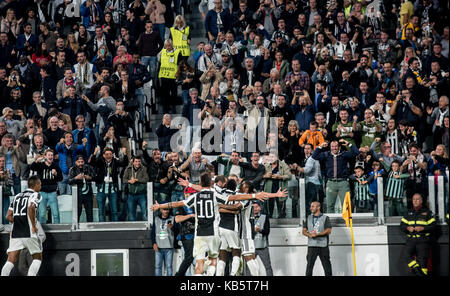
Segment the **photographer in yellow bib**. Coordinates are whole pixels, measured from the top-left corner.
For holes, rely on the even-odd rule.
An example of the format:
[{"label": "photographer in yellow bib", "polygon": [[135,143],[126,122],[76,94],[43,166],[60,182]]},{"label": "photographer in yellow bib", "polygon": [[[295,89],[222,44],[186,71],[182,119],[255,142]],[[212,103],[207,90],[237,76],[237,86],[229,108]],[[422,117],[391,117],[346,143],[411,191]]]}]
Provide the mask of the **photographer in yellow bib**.
[{"label": "photographer in yellow bib", "polygon": [[179,15],[175,17],[174,26],[170,28],[170,34],[169,38],[173,41],[174,48],[180,50],[181,54],[179,58],[184,60],[188,59],[191,53],[190,45],[191,41],[190,32],[190,27],[186,25],[186,22],[183,16]]},{"label": "photographer in yellow bib", "polygon": [[163,110],[164,114],[168,113],[172,114],[176,112],[175,107],[176,102],[177,104],[177,91],[176,74],[178,70],[181,59],[180,58],[180,50],[173,47],[172,40],[168,39],[164,42],[164,47],[158,55],[158,59],[160,66],[158,78],[160,79],[161,103]]}]

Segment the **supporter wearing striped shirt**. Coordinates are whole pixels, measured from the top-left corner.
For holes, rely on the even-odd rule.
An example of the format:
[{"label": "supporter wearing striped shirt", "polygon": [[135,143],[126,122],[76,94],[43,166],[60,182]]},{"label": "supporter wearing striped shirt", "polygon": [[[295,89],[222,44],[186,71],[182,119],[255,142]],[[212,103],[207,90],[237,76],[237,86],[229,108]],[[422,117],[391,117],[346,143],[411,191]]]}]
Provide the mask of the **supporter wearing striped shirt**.
[{"label": "supporter wearing striped shirt", "polygon": [[405,183],[408,177],[410,176],[409,173],[401,173],[401,165],[399,161],[395,160],[392,163],[390,167],[386,162],[381,159],[380,160],[388,172],[388,176],[386,182],[385,196],[389,199],[389,216],[403,216],[405,212],[405,206],[404,204],[406,196]]},{"label": "supporter wearing striped shirt", "polygon": [[354,183],[354,195],[356,206],[356,212],[367,212],[371,210],[371,199],[369,193],[369,185],[374,178],[374,176],[368,176],[364,174],[364,170],[362,166],[357,166],[354,170],[355,173],[348,178]]}]

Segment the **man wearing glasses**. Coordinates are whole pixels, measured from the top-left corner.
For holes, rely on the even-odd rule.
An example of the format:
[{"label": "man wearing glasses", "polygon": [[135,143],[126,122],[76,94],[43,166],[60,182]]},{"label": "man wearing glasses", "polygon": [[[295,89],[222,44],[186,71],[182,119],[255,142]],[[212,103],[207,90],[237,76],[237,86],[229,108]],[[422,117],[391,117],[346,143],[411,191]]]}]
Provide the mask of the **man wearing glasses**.
[{"label": "man wearing glasses", "polygon": [[396,160],[401,163],[405,160],[402,157],[392,153],[392,148],[391,144],[387,141],[381,143],[380,148],[381,153],[376,153],[375,150],[377,143],[379,143],[381,139],[378,136],[373,142],[370,148],[373,153],[374,156],[375,154],[375,159],[380,160],[380,158],[382,158],[386,165],[390,167],[393,161]]}]

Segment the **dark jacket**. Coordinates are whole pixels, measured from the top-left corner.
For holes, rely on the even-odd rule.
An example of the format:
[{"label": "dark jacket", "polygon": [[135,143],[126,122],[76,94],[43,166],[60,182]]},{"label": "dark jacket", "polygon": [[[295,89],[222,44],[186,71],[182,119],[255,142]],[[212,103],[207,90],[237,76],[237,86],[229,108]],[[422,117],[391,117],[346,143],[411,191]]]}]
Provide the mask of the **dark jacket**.
[{"label": "dark jacket", "polygon": [[217,36],[219,31],[225,31],[225,32],[231,29],[232,17],[228,9],[223,9],[221,13],[220,12],[220,17],[223,25],[222,28],[218,28],[217,23],[217,12],[214,10],[209,10],[206,15],[205,22],[205,29],[206,33],[210,32],[216,39]]},{"label": "dark jacket", "polygon": [[157,137],[158,135],[158,148],[162,151],[172,151],[171,146],[170,148],[170,143],[172,136],[179,130],[169,128],[162,124],[161,124],[157,127],[156,132]]},{"label": "dark jacket", "polygon": [[84,184],[84,180],[82,179],[75,179],[75,177],[81,173],[85,175],[89,176],[93,179],[89,180],[86,180],[86,184],[89,189],[89,192],[91,192],[92,187],[92,180],[94,179],[95,175],[95,171],[93,167],[87,164],[86,164],[81,168],[80,168],[76,165],[70,168],[69,173],[69,184],[72,185],[77,185],[78,189],[78,194],[82,193],[81,192],[81,188],[82,188]]},{"label": "dark jacket", "polygon": [[254,168],[251,163],[240,162],[239,164],[243,169],[242,175],[243,181],[248,181],[252,182],[256,190],[261,190],[261,182],[266,170],[264,166],[260,164],[257,168]]},{"label": "dark jacket", "polygon": [[[58,182],[62,181],[63,177],[62,172],[57,162],[53,162],[49,167],[43,162],[35,162],[30,165],[30,170],[35,171],[41,180],[42,184],[41,191],[49,193],[56,191]],[[55,169],[58,174],[54,175],[50,172]]]},{"label": "dark jacket", "polygon": [[[94,168],[95,172],[95,178],[93,179],[96,183],[98,189],[100,188],[104,188],[104,180],[107,175],[107,165],[106,161],[102,155],[98,155],[91,158],[90,165]],[[112,179],[112,183],[116,191],[118,188],[119,168],[128,166],[128,159],[127,155],[123,155],[122,159],[113,158],[110,163],[111,171],[110,175]]]},{"label": "dark jacket", "polygon": [[43,99],[47,102],[52,102],[57,101],[56,93],[56,89],[57,83],[54,79],[49,76],[50,77],[46,77],[42,80],[41,81],[41,91],[43,91]]},{"label": "dark jacket", "polygon": [[76,95],[75,94],[75,98],[66,97],[64,98],[59,99],[57,103],[58,107],[61,112],[70,116],[72,123],[76,122],[75,121],[76,116],[81,115],[86,116],[87,110],[85,101]]},{"label": "dark jacket", "polygon": [[168,167],[169,169],[169,165],[166,161],[161,161],[159,164],[154,161],[148,154],[147,150],[143,150],[143,156],[146,163],[147,171],[149,178],[149,182],[154,182],[159,183],[161,179],[167,177]]},{"label": "dark jacket", "polygon": [[191,126],[194,124],[194,110],[197,109],[200,113],[202,109],[203,109],[205,105],[205,101],[204,101],[199,98],[198,97],[197,102],[195,105],[193,104],[191,99],[188,100],[186,104],[183,105],[182,114],[183,117],[188,119]]},{"label": "dark jacket", "polygon": [[[127,70],[129,75],[130,81],[134,84],[135,88],[139,88],[143,87],[145,83],[146,83],[151,79],[150,74],[146,67],[147,66],[145,66],[141,64],[130,64],[127,66]],[[140,80],[141,84],[136,84],[135,82],[136,80]]]},{"label": "dark jacket", "polygon": [[[359,150],[355,145],[351,145],[350,150],[341,152],[337,155],[337,178],[348,178],[349,174],[348,163],[354,159],[359,154]],[[324,149],[318,146],[313,152],[311,156],[313,159],[318,160],[325,163],[326,171],[326,176],[329,180],[334,178],[334,157],[330,151],[324,151]]]},{"label": "dark jacket", "polygon": [[[431,234],[434,230],[436,226],[436,221],[434,216],[432,212],[428,209],[423,207],[417,210],[409,209],[401,219],[400,228],[402,232],[406,233],[408,239],[428,241],[431,236]],[[420,226],[424,227],[424,230],[420,232],[414,231],[415,232],[410,232],[406,229],[410,226],[414,227],[416,226]]]}]

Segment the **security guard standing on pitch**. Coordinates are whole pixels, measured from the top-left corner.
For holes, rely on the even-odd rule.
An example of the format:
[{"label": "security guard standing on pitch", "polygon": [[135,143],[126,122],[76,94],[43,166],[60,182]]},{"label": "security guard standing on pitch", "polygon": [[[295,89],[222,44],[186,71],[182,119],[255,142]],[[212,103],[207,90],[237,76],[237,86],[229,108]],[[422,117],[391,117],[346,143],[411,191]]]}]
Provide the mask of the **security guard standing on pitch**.
[{"label": "security guard standing on pitch", "polygon": [[405,252],[408,257],[408,266],[411,272],[421,276],[428,275],[427,262],[428,257],[431,246],[431,236],[436,224],[436,221],[432,212],[427,208],[423,208],[423,197],[418,193],[413,195],[412,202],[413,208],[408,210],[401,220],[400,226],[402,231],[406,233],[407,238],[405,248]]},{"label": "security guard standing on pitch", "polygon": [[164,43],[164,47],[158,55],[158,57],[160,64],[160,68],[158,77],[161,83],[161,102],[163,109],[163,113],[175,114],[176,112],[175,106],[177,98],[177,79],[176,75],[178,70],[178,66],[180,62],[179,56],[180,54],[180,50],[173,47],[173,43],[171,39],[167,39]]}]

